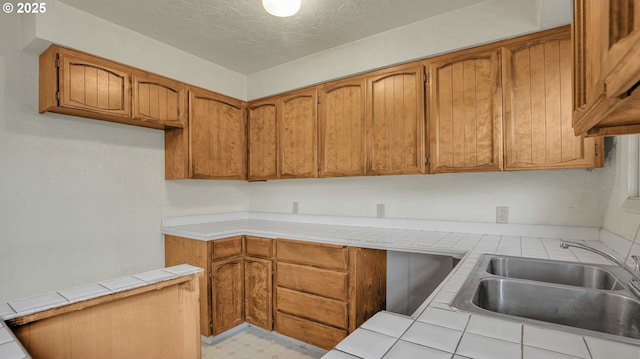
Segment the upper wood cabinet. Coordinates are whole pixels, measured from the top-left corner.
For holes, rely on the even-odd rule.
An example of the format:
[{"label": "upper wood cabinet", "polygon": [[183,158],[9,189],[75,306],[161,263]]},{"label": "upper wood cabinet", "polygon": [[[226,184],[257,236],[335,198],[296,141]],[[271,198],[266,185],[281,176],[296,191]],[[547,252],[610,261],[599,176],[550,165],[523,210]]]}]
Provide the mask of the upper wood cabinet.
[{"label": "upper wood cabinet", "polygon": [[246,122],[244,102],[207,91],[192,88],[189,92],[189,150],[190,178],[246,179]]},{"label": "upper wood cabinet", "polygon": [[151,74],[145,73],[140,73],[133,76],[133,118],[137,120],[147,121],[164,125],[170,124],[175,127],[184,127],[187,116],[186,86],[182,83]]},{"label": "upper wood cabinet", "polygon": [[413,63],[409,65],[398,66],[375,72],[368,76],[367,81],[365,120],[367,150],[368,152],[366,173],[374,175],[409,174],[425,173],[425,129],[424,106],[424,73],[422,64]]},{"label": "upper wood cabinet", "polygon": [[353,176],[365,174],[365,143],[364,139],[365,81],[363,77],[357,77],[325,84],[319,87],[319,152],[319,177]]},{"label": "upper wood cabinet", "polygon": [[279,178],[294,178],[317,177],[317,117],[316,113],[317,101],[317,88],[311,88],[293,92],[278,98],[278,124]]},{"label": "upper wood cabinet", "polygon": [[505,169],[540,169],[593,167],[602,165],[602,139],[594,138],[586,139],[575,135],[571,125],[572,104],[571,99],[572,48],[569,28],[566,27],[528,37],[526,41],[517,41],[503,48],[503,75],[505,130]]},{"label": "upper wood cabinet", "polygon": [[489,171],[502,169],[502,110],[500,49],[496,47],[466,50],[425,62],[429,73],[428,114],[427,118],[430,150],[430,172]]},{"label": "upper wood cabinet", "polygon": [[39,88],[39,111],[42,113],[47,111],[159,129],[184,126],[186,104],[184,94],[184,85],[172,80],[156,75],[152,75],[137,69],[85,53],[53,45],[40,55]]},{"label": "upper wood cabinet", "polygon": [[605,135],[640,133],[640,92],[637,88],[640,81],[640,9],[640,0],[575,0],[574,6],[573,33],[574,104],[573,123],[576,134]]},{"label": "upper wood cabinet", "polygon": [[261,180],[274,179],[278,178],[278,168],[277,141],[278,137],[277,124],[278,111],[276,98],[253,102],[248,105],[248,180]]}]

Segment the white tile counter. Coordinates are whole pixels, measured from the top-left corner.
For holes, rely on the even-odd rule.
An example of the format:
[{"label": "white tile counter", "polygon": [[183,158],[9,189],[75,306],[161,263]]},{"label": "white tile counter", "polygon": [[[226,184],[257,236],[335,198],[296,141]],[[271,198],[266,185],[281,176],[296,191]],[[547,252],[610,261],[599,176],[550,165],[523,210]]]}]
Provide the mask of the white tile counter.
[{"label": "white tile counter", "polygon": [[621,257],[613,248],[628,247],[630,243],[617,241],[609,232],[604,240],[600,241],[600,229],[575,227],[502,225],[427,221],[280,215],[256,213],[240,213],[208,216],[171,218],[164,219],[162,233],[204,240],[208,240],[244,234],[273,238],[288,238],[381,249],[449,255],[463,259],[411,317],[381,311],[351,334],[322,358],[329,359],[361,358],[365,359],[428,358],[500,358],[543,359],[547,358],[622,359],[640,359],[640,343],[633,345],[510,321],[473,314],[452,308],[450,304],[470,273],[481,254],[487,253],[548,259],[610,264],[607,260],[591,252],[574,248],[560,249],[560,240],[588,240],[589,245]]}]

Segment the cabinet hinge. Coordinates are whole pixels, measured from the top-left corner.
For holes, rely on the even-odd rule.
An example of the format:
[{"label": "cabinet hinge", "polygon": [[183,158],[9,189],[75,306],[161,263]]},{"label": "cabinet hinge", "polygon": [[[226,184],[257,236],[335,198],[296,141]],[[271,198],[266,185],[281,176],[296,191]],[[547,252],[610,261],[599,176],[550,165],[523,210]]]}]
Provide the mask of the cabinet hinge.
[{"label": "cabinet hinge", "polygon": [[595,150],[594,148],[595,152],[595,155],[597,158],[598,154],[598,144],[595,144]]},{"label": "cabinet hinge", "polygon": [[429,166],[430,162],[430,160],[429,156],[425,156],[425,162],[424,162],[426,166]]},{"label": "cabinet hinge", "polygon": [[423,81],[427,84],[429,84],[429,77],[428,73],[424,73],[423,76]]},{"label": "cabinet hinge", "polygon": [[317,104],[318,104],[322,103],[320,101],[320,96],[318,96],[317,99]]},{"label": "cabinet hinge", "polygon": [[213,329],[213,321],[210,321],[209,326],[212,331]]},{"label": "cabinet hinge", "polygon": [[60,93],[61,92],[57,91],[55,97],[56,95],[56,101],[58,101],[59,103],[60,99]]},{"label": "cabinet hinge", "polygon": [[60,68],[60,60],[58,56],[56,56],[55,62],[55,66],[56,68]]},{"label": "cabinet hinge", "polygon": [[208,275],[209,279],[212,279],[212,272],[209,272]]}]

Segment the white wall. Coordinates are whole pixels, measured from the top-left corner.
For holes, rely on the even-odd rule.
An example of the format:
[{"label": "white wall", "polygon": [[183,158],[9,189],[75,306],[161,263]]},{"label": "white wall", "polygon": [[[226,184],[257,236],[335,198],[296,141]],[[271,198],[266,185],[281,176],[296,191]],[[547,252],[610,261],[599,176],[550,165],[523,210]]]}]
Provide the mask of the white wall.
[{"label": "white wall", "polygon": [[[0,302],[38,294],[53,290],[157,268],[163,266],[163,240],[160,231],[161,216],[248,210],[249,201],[244,182],[203,181],[164,181],[164,137],[162,131],[54,114],[38,114],[38,55],[21,51],[21,23],[19,15],[2,15],[0,49],[0,229]],[[133,47],[138,40],[132,36],[129,40]],[[93,32],[85,32],[85,36],[93,36]]]},{"label": "white wall", "polygon": [[636,230],[640,223],[639,207],[628,200],[629,194],[629,177],[632,175],[629,170],[629,136],[617,136],[615,137],[607,138],[605,148],[608,148],[606,165],[604,169],[602,192],[603,220],[603,227],[608,230],[626,239],[632,241]]},{"label": "white wall", "polygon": [[489,222],[495,222],[496,206],[509,206],[510,223],[593,226],[599,227],[601,223],[600,197],[602,169],[586,170],[520,171],[516,172],[364,177],[272,181],[251,183],[248,187],[251,211],[260,211],[290,213],[294,201],[299,202],[299,212],[305,214],[346,215],[376,217],[376,204],[385,203],[387,217]]}]

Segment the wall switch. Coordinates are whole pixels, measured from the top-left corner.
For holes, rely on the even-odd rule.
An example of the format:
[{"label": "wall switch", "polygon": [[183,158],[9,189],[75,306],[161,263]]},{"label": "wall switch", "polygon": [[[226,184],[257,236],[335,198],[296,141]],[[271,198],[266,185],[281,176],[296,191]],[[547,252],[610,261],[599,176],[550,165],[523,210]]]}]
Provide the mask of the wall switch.
[{"label": "wall switch", "polygon": [[505,206],[500,206],[496,207],[496,223],[508,223],[509,208]]},{"label": "wall switch", "polygon": [[292,213],[294,214],[298,214],[299,212],[299,202],[295,201],[296,202],[292,202]]},{"label": "wall switch", "polygon": [[384,218],[385,216],[385,204],[377,204],[377,217],[380,218]]}]

